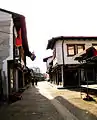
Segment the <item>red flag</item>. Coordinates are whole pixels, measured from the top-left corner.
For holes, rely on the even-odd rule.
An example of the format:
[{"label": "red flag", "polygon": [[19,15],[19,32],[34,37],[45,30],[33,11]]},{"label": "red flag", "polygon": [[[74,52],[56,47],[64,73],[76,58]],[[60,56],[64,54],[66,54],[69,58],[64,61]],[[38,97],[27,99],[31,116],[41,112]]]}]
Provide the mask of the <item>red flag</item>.
[{"label": "red flag", "polygon": [[21,27],[19,31],[18,30],[18,35],[16,39],[16,45],[17,47],[22,46],[22,42],[21,31]]}]

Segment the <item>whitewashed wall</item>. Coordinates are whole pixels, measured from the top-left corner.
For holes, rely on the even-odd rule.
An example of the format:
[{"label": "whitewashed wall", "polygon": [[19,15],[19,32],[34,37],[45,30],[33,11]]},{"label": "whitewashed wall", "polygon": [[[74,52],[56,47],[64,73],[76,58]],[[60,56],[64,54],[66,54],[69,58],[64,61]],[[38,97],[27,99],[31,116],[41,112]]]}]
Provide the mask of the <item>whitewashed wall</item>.
[{"label": "whitewashed wall", "polygon": [[57,41],[55,45],[56,47],[56,62],[59,64],[63,63],[62,62],[62,41]]},{"label": "whitewashed wall", "polygon": [[[85,40],[87,41],[82,40],[78,41],[79,40],[67,40],[69,41],[64,41],[64,63],[67,64],[77,64],[79,63],[72,58],[74,57],[67,57],[67,45],[65,44],[85,44],[85,49],[90,48],[88,47],[92,46],[92,44],[97,44],[97,41],[93,40],[89,41],[91,40]],[[63,64],[62,51],[62,40],[58,40],[60,41],[56,41],[56,43],[54,47],[56,47],[56,58],[55,58],[58,64]]]},{"label": "whitewashed wall", "polygon": [[[8,95],[8,81],[7,66],[7,60],[9,60],[13,59],[13,23],[12,16],[10,14],[3,12],[0,11],[0,31],[3,31],[1,32],[0,33],[0,43],[3,39],[3,43],[4,44],[0,44],[1,45],[0,48],[1,49],[2,47],[2,50],[0,52],[0,57],[1,61],[2,65],[1,63],[2,69],[3,83],[3,91],[5,95]],[[5,80],[4,78],[3,74],[4,76],[3,72],[5,72]]]}]

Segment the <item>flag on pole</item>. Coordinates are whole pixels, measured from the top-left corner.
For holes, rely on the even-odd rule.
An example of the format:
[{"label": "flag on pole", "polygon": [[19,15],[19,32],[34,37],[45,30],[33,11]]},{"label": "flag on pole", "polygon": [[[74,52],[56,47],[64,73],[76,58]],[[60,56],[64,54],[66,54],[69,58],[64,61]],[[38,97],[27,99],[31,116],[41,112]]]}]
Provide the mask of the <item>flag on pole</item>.
[{"label": "flag on pole", "polygon": [[21,27],[19,31],[18,30],[18,35],[16,39],[16,46],[18,47],[22,46],[22,40],[21,31]]}]

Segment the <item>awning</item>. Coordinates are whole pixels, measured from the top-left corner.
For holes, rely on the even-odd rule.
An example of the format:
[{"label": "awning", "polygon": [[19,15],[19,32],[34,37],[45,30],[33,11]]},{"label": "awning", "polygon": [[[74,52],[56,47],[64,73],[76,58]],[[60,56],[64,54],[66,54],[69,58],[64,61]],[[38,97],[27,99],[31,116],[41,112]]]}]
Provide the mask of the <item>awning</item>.
[{"label": "awning", "polygon": [[78,60],[80,62],[84,60],[88,61],[91,60],[96,61],[97,57],[97,50],[92,46],[82,52],[78,54],[73,57],[74,60]]}]

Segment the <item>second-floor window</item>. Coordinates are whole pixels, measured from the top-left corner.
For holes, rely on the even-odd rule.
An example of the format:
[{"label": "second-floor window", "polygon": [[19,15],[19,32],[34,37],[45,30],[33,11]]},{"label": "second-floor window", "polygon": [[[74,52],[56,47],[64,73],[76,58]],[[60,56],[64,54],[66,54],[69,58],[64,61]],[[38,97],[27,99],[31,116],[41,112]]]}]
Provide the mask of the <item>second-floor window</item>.
[{"label": "second-floor window", "polygon": [[19,57],[19,51],[18,47],[15,47],[15,57]]},{"label": "second-floor window", "polygon": [[77,53],[76,51],[77,54],[83,52],[84,48],[85,49],[84,45],[76,45],[77,47]]},{"label": "second-floor window", "polygon": [[75,55],[75,46],[73,45],[67,45],[67,54],[68,56],[72,56]]},{"label": "second-floor window", "polygon": [[73,56],[79,53],[80,53],[85,49],[85,45],[83,44],[67,44],[67,56]]}]

